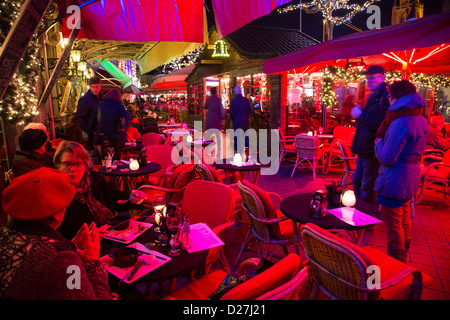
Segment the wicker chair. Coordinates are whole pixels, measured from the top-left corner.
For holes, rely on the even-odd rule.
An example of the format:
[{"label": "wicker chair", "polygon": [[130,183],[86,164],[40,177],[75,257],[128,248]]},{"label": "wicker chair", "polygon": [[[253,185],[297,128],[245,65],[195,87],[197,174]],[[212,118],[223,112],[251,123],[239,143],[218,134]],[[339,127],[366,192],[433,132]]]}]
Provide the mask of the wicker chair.
[{"label": "wicker chair", "polygon": [[[267,300],[296,299],[298,290],[307,279],[307,267],[299,270],[300,264],[300,259],[298,255],[292,253],[287,256],[266,270],[232,288],[223,295],[219,300]],[[208,298],[217,288],[228,274],[222,270],[216,270],[198,280],[192,282],[184,286],[166,298],[168,300],[208,300]],[[250,264],[245,261],[240,265],[252,265],[254,269],[255,260],[251,259]],[[240,267],[240,270],[244,269]]]},{"label": "wicker chair", "polygon": [[[371,247],[360,247],[345,240],[313,224],[304,224],[301,229],[301,235],[305,250],[305,254],[309,260],[314,280],[311,298],[315,299],[319,290],[327,297],[333,299],[358,300],[387,299],[395,300],[408,298],[413,299],[420,299],[423,286],[431,285],[432,279],[419,271],[419,270],[390,257],[383,253]],[[372,271],[373,267],[379,268],[377,274]],[[379,283],[372,281],[379,276]]]},{"label": "wicker chair", "polygon": [[[242,207],[247,214],[250,224],[250,228],[241,248],[240,252],[234,265],[238,265],[244,251],[252,251],[248,247],[251,240],[255,239],[257,243],[257,251],[259,259],[262,257],[267,258],[273,255],[278,248],[282,247],[286,256],[288,253],[288,245],[294,244],[292,222],[278,210],[276,210],[270,196],[277,198],[281,202],[281,198],[278,194],[271,192],[267,192],[255,185],[245,180],[237,182],[241,194],[242,202]],[[275,245],[274,250],[269,254],[267,253],[269,245]],[[263,243],[263,250],[261,255],[259,243]]]},{"label": "wicker chair", "polygon": [[305,161],[309,164],[313,172],[313,181],[316,177],[316,168],[319,161],[321,161],[322,171],[323,173],[325,167],[324,162],[324,158],[323,147],[320,143],[319,139],[313,136],[309,136],[304,134],[299,134],[295,136],[295,144],[297,155],[296,163],[292,172],[291,177],[294,175],[296,168],[300,165]]},{"label": "wicker chair", "polygon": [[430,156],[424,156],[421,163],[426,163],[427,158],[436,161],[427,165],[423,165],[421,169],[422,181],[416,198],[415,203],[418,204],[423,200],[425,194],[427,190],[441,191],[438,189],[442,189],[446,197],[450,194],[450,150],[445,152],[444,157]]},{"label": "wicker chair", "polygon": [[344,171],[342,176],[340,180],[340,185],[345,186],[349,181],[352,176],[353,175],[356,168],[356,164],[357,156],[353,157],[351,154],[350,149],[346,143],[338,140],[336,144],[340,151],[340,159],[342,159],[344,164]]},{"label": "wicker chair", "polygon": [[279,126],[278,128],[279,133],[280,151],[280,162],[280,166],[285,156],[289,154],[296,154],[296,149],[294,145],[294,136],[285,136],[281,128]]}]

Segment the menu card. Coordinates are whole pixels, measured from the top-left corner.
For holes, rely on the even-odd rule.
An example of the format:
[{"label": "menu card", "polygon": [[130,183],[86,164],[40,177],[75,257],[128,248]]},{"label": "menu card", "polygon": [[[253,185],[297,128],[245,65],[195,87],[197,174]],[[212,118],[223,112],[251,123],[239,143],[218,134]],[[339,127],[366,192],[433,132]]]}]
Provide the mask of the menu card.
[{"label": "menu card", "polygon": [[360,226],[377,224],[381,222],[380,220],[375,218],[356,209],[352,207],[340,207],[342,208],[329,209],[327,212],[335,216],[346,223],[355,226]]},{"label": "menu card", "polygon": [[186,249],[189,253],[191,253],[204,250],[224,245],[223,241],[204,223],[191,224],[190,226],[189,243],[190,247]]}]

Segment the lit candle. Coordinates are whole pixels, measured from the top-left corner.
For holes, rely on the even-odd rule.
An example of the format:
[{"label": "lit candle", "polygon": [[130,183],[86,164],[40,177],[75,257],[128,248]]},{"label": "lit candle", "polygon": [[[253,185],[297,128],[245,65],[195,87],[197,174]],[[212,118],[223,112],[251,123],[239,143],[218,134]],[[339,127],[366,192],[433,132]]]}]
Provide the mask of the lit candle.
[{"label": "lit candle", "polygon": [[241,154],[237,153],[238,154],[235,154],[234,158],[234,162],[236,165],[240,165],[242,161],[242,159]]},{"label": "lit candle", "polygon": [[351,207],[355,205],[356,201],[355,195],[353,190],[348,190],[347,191],[346,190],[342,196],[342,201],[343,205],[348,206],[346,207]]},{"label": "lit candle", "polygon": [[137,160],[135,159],[130,159],[130,166],[129,164],[130,170],[138,170],[139,168],[139,164]]}]

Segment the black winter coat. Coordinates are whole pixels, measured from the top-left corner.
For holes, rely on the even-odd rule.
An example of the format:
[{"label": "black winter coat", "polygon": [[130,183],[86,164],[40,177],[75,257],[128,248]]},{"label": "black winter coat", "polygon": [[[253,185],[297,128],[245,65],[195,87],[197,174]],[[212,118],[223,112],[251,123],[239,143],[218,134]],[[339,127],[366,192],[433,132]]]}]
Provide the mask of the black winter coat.
[{"label": "black winter coat", "polygon": [[368,99],[365,107],[357,120],[357,128],[352,145],[351,152],[356,154],[362,158],[372,160],[376,159],[374,149],[376,133],[381,123],[386,117],[387,111],[390,105],[388,97],[387,84],[383,82],[376,91],[374,91]]}]

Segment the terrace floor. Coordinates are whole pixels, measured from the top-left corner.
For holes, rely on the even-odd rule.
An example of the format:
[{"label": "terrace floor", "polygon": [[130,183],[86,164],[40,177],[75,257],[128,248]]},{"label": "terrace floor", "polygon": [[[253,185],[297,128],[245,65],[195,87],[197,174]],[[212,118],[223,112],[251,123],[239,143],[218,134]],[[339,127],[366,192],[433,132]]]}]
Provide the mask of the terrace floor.
[{"label": "terrace floor", "polygon": [[[450,199],[439,193],[431,193],[426,195],[422,202],[416,206],[415,215],[412,219],[412,242],[410,251],[407,259],[407,263],[417,268],[433,278],[432,287],[424,289],[422,300],[450,300]],[[324,184],[328,184],[340,177],[340,169],[332,170],[326,175],[318,174],[315,181],[312,180],[312,174],[310,170],[306,169],[296,172],[293,178],[289,177],[293,167],[281,166],[277,174],[270,176],[259,176],[258,185],[267,191],[276,192],[283,198],[297,193],[312,192],[319,189],[324,189]],[[249,226],[244,223],[237,223],[227,231],[225,251],[231,270],[236,271],[235,261]],[[364,234],[362,244],[374,247],[386,253],[386,230],[384,224],[380,223],[371,230],[367,230]],[[243,259],[255,256],[255,253],[245,252]],[[282,249],[276,252],[282,255]],[[342,232],[343,237],[347,234]]]}]

